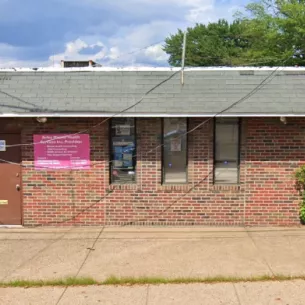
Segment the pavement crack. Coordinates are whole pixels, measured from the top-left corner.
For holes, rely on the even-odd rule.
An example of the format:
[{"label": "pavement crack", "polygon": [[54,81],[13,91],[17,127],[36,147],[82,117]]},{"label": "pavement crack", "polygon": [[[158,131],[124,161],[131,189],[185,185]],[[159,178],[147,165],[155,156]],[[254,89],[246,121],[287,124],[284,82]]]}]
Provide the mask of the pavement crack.
[{"label": "pavement crack", "polygon": [[146,303],[144,304],[148,305],[149,301],[149,293],[150,285],[147,285],[147,289],[146,298]]},{"label": "pavement crack", "polygon": [[[105,228],[106,227],[102,227],[102,228],[97,236],[94,241],[91,247],[90,248],[86,248],[89,250],[85,258],[77,272],[75,276],[76,279],[85,264],[88,258],[95,246],[100,237],[103,232]],[[56,305],[58,305],[63,298],[68,288],[68,286],[66,286],[64,290],[58,299],[56,303]]]},{"label": "pavement crack", "polygon": [[267,266],[271,274],[275,277],[275,274],[272,269],[271,266],[266,259],[262,253],[262,252],[259,248],[255,241],[248,230],[247,229],[246,227],[245,230],[247,233],[255,248],[257,249],[258,253],[261,253],[261,256],[264,262]]},{"label": "pavement crack", "polygon": [[233,286],[237,300],[238,300],[238,304],[241,305],[242,304],[239,296],[237,288],[235,283],[233,283]]},{"label": "pavement crack", "polygon": [[91,247],[88,247],[87,250],[89,250],[83,262],[77,272],[75,276],[76,277],[77,277],[85,264],[87,260],[92,252],[93,251],[95,250],[95,246],[97,242],[102,234],[105,228],[106,227],[102,227],[102,228],[97,236],[94,241]]},{"label": "pavement crack", "polygon": [[66,286],[63,291],[62,293],[58,299],[56,303],[56,305],[58,305],[62,299],[68,289],[68,286]]}]

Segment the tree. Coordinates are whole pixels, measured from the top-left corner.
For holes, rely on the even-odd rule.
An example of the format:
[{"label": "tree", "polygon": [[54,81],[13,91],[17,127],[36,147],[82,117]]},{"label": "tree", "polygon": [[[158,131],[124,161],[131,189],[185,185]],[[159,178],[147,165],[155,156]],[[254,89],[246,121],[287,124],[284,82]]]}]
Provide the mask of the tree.
[{"label": "tree", "polygon": [[[228,66],[240,64],[242,63],[242,55],[248,47],[248,41],[242,38],[243,26],[242,22],[236,21],[230,24],[225,20],[220,20],[215,23],[209,23],[208,25],[198,24],[193,28],[187,28],[187,40],[186,57],[185,62],[187,66]],[[175,66],[181,66],[181,60],[183,36],[183,32],[179,29],[177,34],[172,35],[165,40],[164,51],[170,55],[169,60],[170,65]]]},{"label": "tree", "polygon": [[249,4],[246,8],[247,15],[241,15],[237,18],[244,26],[244,30],[243,37],[251,41],[251,49],[247,50],[246,56],[254,59],[259,58],[269,58],[268,64],[271,65],[296,65],[305,65],[305,0],[261,0],[261,2]]},{"label": "tree", "polygon": [[[211,23],[207,25],[199,24],[187,30],[186,66],[227,66],[250,65],[254,66],[305,65],[305,0],[263,0],[247,5],[245,14],[238,13],[235,17],[235,21],[231,24],[225,20],[220,20],[215,23]],[[175,66],[181,66],[181,61],[183,32],[179,29],[176,34],[169,36],[165,41],[164,51],[170,55],[169,60],[170,65]]]}]

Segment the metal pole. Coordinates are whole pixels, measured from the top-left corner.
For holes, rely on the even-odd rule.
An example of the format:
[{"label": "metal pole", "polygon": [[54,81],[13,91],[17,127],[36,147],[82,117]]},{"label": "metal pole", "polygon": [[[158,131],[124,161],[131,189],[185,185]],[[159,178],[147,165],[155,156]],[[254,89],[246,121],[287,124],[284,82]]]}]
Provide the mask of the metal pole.
[{"label": "metal pole", "polygon": [[186,42],[186,37],[187,33],[186,31],[184,32],[183,41],[182,56],[181,73],[181,85],[184,85],[184,74],[185,58]]}]

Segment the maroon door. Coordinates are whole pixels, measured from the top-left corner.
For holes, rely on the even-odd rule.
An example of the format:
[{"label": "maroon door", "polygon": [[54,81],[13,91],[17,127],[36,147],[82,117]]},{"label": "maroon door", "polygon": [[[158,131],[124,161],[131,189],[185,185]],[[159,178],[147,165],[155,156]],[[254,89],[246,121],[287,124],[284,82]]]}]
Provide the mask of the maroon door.
[{"label": "maroon door", "polygon": [[19,164],[21,160],[20,150],[21,152],[20,146],[12,147],[6,147],[6,146],[20,143],[20,134],[0,134],[0,225],[20,225],[22,222],[21,199],[21,167]]}]

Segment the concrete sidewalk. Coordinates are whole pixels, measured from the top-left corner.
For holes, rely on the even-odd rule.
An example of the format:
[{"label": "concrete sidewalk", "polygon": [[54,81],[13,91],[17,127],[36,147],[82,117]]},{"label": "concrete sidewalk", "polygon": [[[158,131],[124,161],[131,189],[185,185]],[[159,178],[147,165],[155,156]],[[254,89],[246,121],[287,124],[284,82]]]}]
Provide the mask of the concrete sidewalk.
[{"label": "concrete sidewalk", "polygon": [[0,281],[9,281],[15,279],[24,279],[29,280],[40,279],[44,280],[61,278],[71,276],[88,276],[101,281],[112,275],[119,277],[124,276],[138,277],[143,276],[153,276],[174,278],[181,277],[236,276],[240,277],[279,274],[288,275],[305,275],[305,228],[221,228],[189,227],[177,228],[121,227],[87,228],[47,228],[29,229],[25,228],[13,229],[0,228]]},{"label": "concrete sidewalk", "polygon": [[276,305],[304,305],[305,295],[305,281],[290,281],[288,282],[244,283],[234,284],[209,284],[173,285],[169,285],[122,287],[97,286],[68,288],[61,299],[65,288],[47,288],[25,289],[10,288],[0,289],[0,305],[34,305],[38,304],[51,305],[92,305],[96,304],[111,305],[184,305],[188,304],[193,305]]}]

